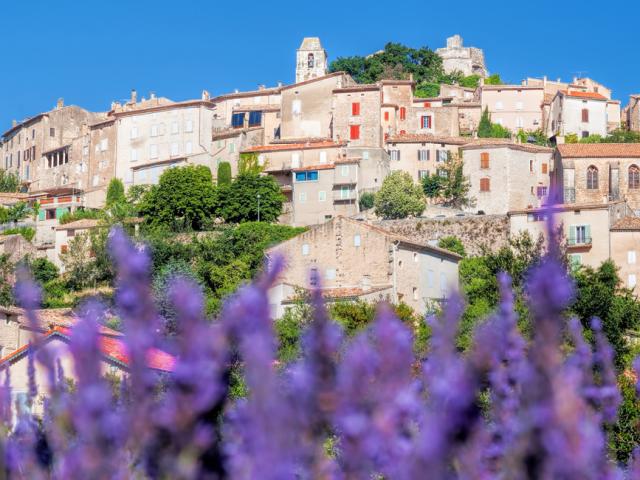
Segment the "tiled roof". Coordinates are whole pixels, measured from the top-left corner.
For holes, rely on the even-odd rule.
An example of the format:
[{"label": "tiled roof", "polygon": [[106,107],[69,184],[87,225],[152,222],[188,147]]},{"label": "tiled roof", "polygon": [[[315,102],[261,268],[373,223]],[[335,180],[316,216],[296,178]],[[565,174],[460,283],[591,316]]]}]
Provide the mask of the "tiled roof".
[{"label": "tiled roof", "polygon": [[55,230],[68,230],[85,229],[96,228],[101,222],[97,219],[82,219],[57,226]]},{"label": "tiled roof", "polygon": [[234,112],[249,112],[253,111],[270,112],[277,112],[281,110],[280,105],[252,104],[254,105],[244,105],[234,106],[233,109]]},{"label": "tiled roof", "polygon": [[640,217],[632,216],[628,216],[623,218],[614,224],[611,228],[611,230],[628,231],[640,231]]},{"label": "tiled roof", "polygon": [[318,77],[307,80],[297,83],[291,84],[287,86],[282,87],[282,90],[285,90],[313,83],[327,79],[339,76],[348,76],[347,72],[340,71],[331,73]]},{"label": "tiled roof", "polygon": [[[129,357],[127,352],[125,343],[120,339],[101,334],[99,340],[99,347],[102,354],[109,359],[126,366],[125,367],[129,365]],[[147,366],[152,369],[169,372],[173,370],[176,358],[165,352],[158,349],[150,349],[146,354]],[[46,334],[40,341],[44,342],[54,337],[58,337],[67,343],[70,339],[71,329],[64,327],[55,327],[46,333]],[[32,344],[26,344],[8,355],[0,359],[0,367],[8,362],[12,362],[17,360],[27,353]]]},{"label": "tiled roof", "polygon": [[214,131],[212,134],[212,140],[219,140],[229,138],[237,137],[244,133],[252,131],[264,129],[261,125],[256,127],[242,128],[227,128],[222,130]]},{"label": "tiled roof", "polygon": [[[355,298],[391,289],[393,285],[383,285],[381,286],[377,286],[366,289],[359,287],[343,287],[325,288],[321,289],[321,294],[324,299],[342,299]],[[285,302],[291,302],[295,301],[296,297],[288,297]],[[309,290],[305,288],[294,285],[294,287],[303,289],[304,290]]]},{"label": "tiled roof", "polygon": [[335,165],[331,163],[326,163],[328,164],[320,164],[303,166],[296,168],[294,168],[290,169],[294,172],[304,171],[317,170],[327,170],[334,169]]},{"label": "tiled roof", "polygon": [[245,97],[260,96],[276,94],[279,94],[282,88],[283,87],[271,87],[252,91],[235,92],[231,93],[223,94],[211,99],[210,101],[215,103],[230,99],[243,98]]},{"label": "tiled roof", "polygon": [[347,143],[339,143],[331,141],[325,141],[323,142],[294,143],[288,144],[275,144],[256,146],[245,149],[240,153],[252,153],[267,152],[282,151],[299,150],[325,148],[336,148],[345,146]]},{"label": "tiled roof", "polygon": [[590,144],[586,143],[575,143],[571,144],[561,144],[556,147],[561,156],[565,158],[635,158],[640,157],[640,143],[594,143]]},{"label": "tiled roof", "polygon": [[340,88],[333,89],[333,93],[345,93],[349,92],[368,91],[376,91],[380,90],[380,85],[376,84],[359,84],[355,85],[347,86]]},{"label": "tiled roof", "polygon": [[472,140],[470,137],[453,137],[439,136],[428,134],[403,134],[399,135],[394,135],[389,137],[384,141],[387,143],[441,143],[459,145],[464,145],[468,143]]},{"label": "tiled roof", "polygon": [[560,93],[566,96],[578,98],[597,100],[602,100],[606,101],[607,99],[606,97],[598,93],[592,92],[570,91],[565,90],[561,90]]},{"label": "tiled roof", "polygon": [[481,89],[486,90],[543,90],[543,85],[533,85],[531,86],[515,84],[517,85],[508,85],[504,84],[502,85],[485,85],[481,86]]},{"label": "tiled roof", "polygon": [[461,148],[464,149],[489,148],[500,148],[505,147],[517,150],[533,153],[553,153],[553,148],[526,143],[517,143],[510,139],[478,138],[476,139],[471,139]]}]

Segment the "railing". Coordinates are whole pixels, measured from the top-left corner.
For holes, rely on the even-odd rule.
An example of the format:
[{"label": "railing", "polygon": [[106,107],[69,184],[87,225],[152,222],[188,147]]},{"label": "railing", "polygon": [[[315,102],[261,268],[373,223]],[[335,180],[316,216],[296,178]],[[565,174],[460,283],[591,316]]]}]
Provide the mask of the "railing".
[{"label": "railing", "polygon": [[591,246],[592,244],[592,237],[588,237],[584,236],[586,237],[571,237],[567,238],[568,246]]},{"label": "railing", "polygon": [[564,191],[564,203],[570,204],[575,203],[576,199],[576,195],[575,188],[565,188]]},{"label": "railing", "polygon": [[354,190],[350,190],[346,193],[340,190],[336,190],[335,192],[334,190],[333,196],[334,202],[347,201],[351,201],[356,199],[356,193],[358,193]]}]

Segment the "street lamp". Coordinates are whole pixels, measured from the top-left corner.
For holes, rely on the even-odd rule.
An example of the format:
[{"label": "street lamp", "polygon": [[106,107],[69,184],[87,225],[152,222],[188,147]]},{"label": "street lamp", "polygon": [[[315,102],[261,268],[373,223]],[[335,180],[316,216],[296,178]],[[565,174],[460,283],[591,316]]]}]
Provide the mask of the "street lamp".
[{"label": "street lamp", "polygon": [[257,221],[260,222],[260,200],[261,196],[258,192],[257,197],[257,203],[258,207],[257,214]]}]

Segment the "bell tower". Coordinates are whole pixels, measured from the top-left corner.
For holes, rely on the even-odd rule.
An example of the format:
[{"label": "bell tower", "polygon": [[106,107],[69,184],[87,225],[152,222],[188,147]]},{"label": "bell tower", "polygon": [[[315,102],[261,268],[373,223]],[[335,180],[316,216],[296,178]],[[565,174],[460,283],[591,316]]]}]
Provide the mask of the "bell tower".
[{"label": "bell tower", "polygon": [[327,54],[322,46],[319,37],[305,37],[301,45],[297,51],[296,74],[296,83],[323,76],[327,74]]}]

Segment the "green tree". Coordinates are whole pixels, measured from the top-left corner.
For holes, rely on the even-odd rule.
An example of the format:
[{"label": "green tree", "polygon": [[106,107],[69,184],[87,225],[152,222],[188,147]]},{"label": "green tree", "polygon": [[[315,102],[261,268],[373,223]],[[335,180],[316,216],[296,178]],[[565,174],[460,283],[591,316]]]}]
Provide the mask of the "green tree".
[{"label": "green tree", "polygon": [[62,225],[75,221],[83,219],[101,219],[105,217],[105,215],[103,211],[95,209],[79,209],[72,212],[66,212],[60,217],[59,222]]},{"label": "green tree", "polygon": [[504,84],[499,74],[493,74],[487,77],[486,77],[484,81],[485,85],[500,85]]},{"label": "green tree", "polygon": [[619,128],[613,131],[607,136],[602,138],[602,143],[640,143],[640,132],[632,131]]},{"label": "green tree", "polygon": [[217,176],[217,185],[230,185],[232,181],[232,175],[231,166],[229,162],[222,162],[218,165]]},{"label": "green tree", "polygon": [[126,201],[124,186],[121,180],[117,178],[112,178],[108,186],[106,196],[106,207],[109,207],[117,203],[125,203]]},{"label": "green tree", "polygon": [[438,243],[438,247],[451,251],[460,255],[465,258],[466,252],[464,246],[462,242],[458,237],[454,236],[447,236],[439,239]]},{"label": "green tree", "polygon": [[464,176],[463,169],[464,164],[461,158],[456,154],[449,152],[447,159],[442,168],[444,172],[444,176],[441,183],[440,196],[446,206],[457,208],[472,206],[475,204],[475,200],[469,196],[470,186],[469,178]]},{"label": "green tree", "polygon": [[431,98],[438,97],[440,93],[440,84],[431,82],[424,82],[417,86],[414,92],[414,98]]},{"label": "green tree", "polygon": [[181,259],[172,259],[153,275],[152,288],[156,305],[159,313],[164,320],[164,330],[163,334],[166,336],[173,336],[178,332],[177,315],[170,298],[170,291],[172,283],[178,278],[190,279],[197,284],[198,280],[190,264]]},{"label": "green tree", "polygon": [[5,171],[7,170],[0,169],[0,192],[13,193],[20,191],[20,180],[17,174],[10,172]]},{"label": "green tree", "polygon": [[92,258],[90,234],[84,233],[74,236],[70,241],[66,252],[60,254],[60,258],[65,268],[65,278],[67,286],[74,290],[81,290],[88,287],[92,287],[96,285],[98,274],[95,263]]},{"label": "green tree", "polygon": [[360,194],[359,202],[359,206],[361,211],[369,210],[370,209],[374,207],[375,197],[374,193],[368,192],[364,192],[361,196]]},{"label": "green tree", "polygon": [[31,273],[34,279],[38,282],[43,285],[53,280],[57,279],[59,274],[59,270],[57,266],[46,258],[38,258],[32,261],[31,261],[29,265]]},{"label": "green tree", "polygon": [[380,189],[375,196],[375,214],[386,219],[392,219],[405,218],[409,216],[419,216],[425,210],[425,202],[424,195],[420,186],[414,183],[409,173],[399,171],[395,171],[386,177]]},{"label": "green tree", "polygon": [[153,186],[144,196],[140,206],[140,214],[144,216],[147,223],[153,226],[162,226],[175,230],[201,230],[208,220],[214,214],[217,202],[217,193],[213,185],[212,176],[208,166],[190,166],[169,168],[161,175],[158,185]]},{"label": "green tree", "polygon": [[240,173],[221,197],[219,213],[227,222],[238,223],[258,220],[266,222],[275,222],[282,212],[283,205],[285,198],[281,192],[280,187],[273,177],[261,175],[254,173]]},{"label": "green tree", "polygon": [[9,254],[0,254],[0,305],[5,306],[11,306],[14,302],[12,281],[15,267],[11,261]]},{"label": "green tree", "polygon": [[578,143],[579,141],[577,134],[571,133],[565,135],[565,143],[571,144]]},{"label": "green tree", "polygon": [[239,155],[238,168],[238,175],[247,174],[260,174],[264,169],[264,165],[260,165],[259,161],[259,157],[257,153],[243,153]]},{"label": "green tree", "polygon": [[151,185],[133,185],[128,188],[126,195],[126,202],[132,206],[133,210],[136,214],[139,210],[142,201],[147,192],[151,189]]},{"label": "green tree", "polygon": [[490,138],[492,134],[492,125],[489,111],[487,106],[482,113],[480,121],[478,125],[478,138]]},{"label": "green tree", "polygon": [[443,183],[445,179],[437,173],[433,173],[422,178],[422,185],[423,191],[426,196],[431,199],[435,199],[440,197],[442,191]]}]

